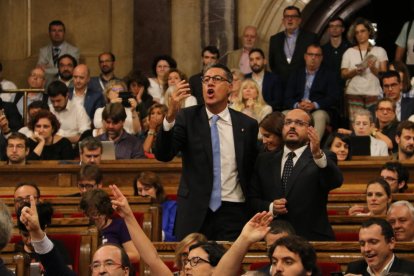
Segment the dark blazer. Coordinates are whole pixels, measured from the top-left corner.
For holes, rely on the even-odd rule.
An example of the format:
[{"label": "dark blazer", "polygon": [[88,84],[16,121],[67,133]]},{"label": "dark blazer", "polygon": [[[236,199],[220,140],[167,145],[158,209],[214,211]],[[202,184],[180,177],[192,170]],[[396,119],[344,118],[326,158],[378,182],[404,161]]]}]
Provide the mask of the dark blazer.
[{"label": "dark blazer", "polygon": [[[182,173],[180,183],[177,194],[177,214],[175,228],[175,233],[179,241],[190,233],[199,231],[205,219],[209,206],[209,202],[212,190],[213,182],[213,161],[210,128],[205,106],[203,105],[198,105],[181,110],[178,114],[173,129],[167,132],[161,129],[157,136],[155,155],[158,160],[163,161],[170,161],[180,150],[182,154]],[[229,109],[232,122],[234,139],[236,160],[239,180],[244,195],[247,195],[247,186],[250,180],[257,150],[256,146],[258,129],[257,121],[239,112]]]},{"label": "dark blazer", "polygon": [[[265,71],[262,88],[262,94],[264,99],[267,104],[271,106],[274,111],[277,110],[283,110],[283,100],[284,96],[282,82],[279,76],[273,73],[266,71]],[[245,78],[252,78],[252,73],[250,73],[245,75]]]},{"label": "dark blazer", "polygon": [[[105,99],[102,93],[98,91],[92,90],[88,88],[85,96],[84,103],[84,108],[90,118],[93,122],[94,114],[97,108],[104,107],[106,103]],[[69,91],[69,99],[72,99],[74,91],[74,88],[70,88]]]},{"label": "dark blazer", "polygon": [[276,219],[282,219],[291,223],[298,235],[302,236],[308,240],[334,240],[334,233],[328,220],[327,209],[327,200],[329,191],[342,185],[343,177],[341,172],[336,164],[336,155],[328,151],[325,153],[327,157],[327,166],[324,168],[319,168],[314,161],[309,146],[308,146],[296,163],[288,180],[286,195],[283,195],[281,184],[281,165],[283,154],[283,150],[275,153],[264,153],[258,156],[256,163],[251,185],[249,187],[249,199],[254,212],[269,210],[269,206],[275,199],[286,198],[288,214],[280,215]]},{"label": "dark blazer", "polygon": [[[395,258],[389,272],[397,272],[407,274],[414,275],[414,262],[403,259],[398,258],[396,255]],[[352,262],[351,261],[348,265],[346,273],[359,274],[366,276],[370,276],[367,271],[367,265],[366,260],[363,259]]]},{"label": "dark blazer", "polygon": [[190,77],[189,81],[190,89],[192,94],[196,99],[198,104],[204,104],[203,94],[202,89],[202,83],[201,78],[203,75],[201,72]]},{"label": "dark blazer", "polygon": [[[338,105],[339,95],[340,94],[338,84],[336,80],[336,76],[334,72],[330,71],[323,67],[320,67],[315,76],[309,93],[309,97],[310,101],[318,103],[320,109],[327,111],[331,110]],[[285,106],[289,109],[293,109],[295,103],[299,102],[303,99],[306,82],[306,70],[304,66],[292,73],[289,79],[285,93]]]},{"label": "dark blazer", "polygon": [[304,54],[308,46],[313,43],[317,43],[318,41],[316,34],[308,32],[300,28],[298,35],[294,52],[290,63],[287,62],[286,56],[284,50],[284,44],[286,35],[284,31],[278,33],[270,37],[269,54],[269,64],[272,72],[280,76],[281,76],[282,80],[285,85],[291,72],[296,69],[305,66],[304,58]]},{"label": "dark blazer", "polygon": [[54,248],[49,252],[45,254],[39,254],[39,257],[42,264],[45,270],[49,275],[72,276],[76,276],[76,273],[72,270],[68,268],[59,252],[57,251],[56,247],[52,247]]},{"label": "dark blazer", "polygon": [[23,127],[22,117],[19,112],[17,108],[16,104],[15,104],[11,102],[7,102],[3,101],[0,98],[0,109],[3,109],[9,124],[9,128],[14,132],[19,130],[19,129]]},{"label": "dark blazer", "polygon": [[406,120],[412,115],[414,114],[414,99],[410,98],[402,98],[401,101],[401,121]]}]

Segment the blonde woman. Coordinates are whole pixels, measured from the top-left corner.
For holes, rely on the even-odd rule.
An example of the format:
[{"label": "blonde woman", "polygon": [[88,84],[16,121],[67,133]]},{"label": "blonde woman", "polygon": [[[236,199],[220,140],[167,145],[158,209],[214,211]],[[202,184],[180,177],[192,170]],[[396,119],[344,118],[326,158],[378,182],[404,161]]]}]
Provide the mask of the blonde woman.
[{"label": "blonde woman", "polygon": [[[141,126],[140,119],[136,110],[137,102],[133,97],[128,99],[129,107],[124,107],[127,115],[124,126],[125,131],[131,135],[135,135],[141,131]],[[111,80],[106,84],[104,92],[107,103],[115,103],[117,102],[122,103],[122,97],[121,99],[118,93],[128,91],[126,85],[123,81],[117,80]],[[95,111],[93,123],[94,127],[93,135],[97,136],[105,132],[104,127],[102,120],[102,114],[104,107],[100,107]]]},{"label": "blonde woman", "polygon": [[231,107],[235,110],[242,112],[260,122],[262,121],[264,117],[272,112],[271,106],[267,105],[264,100],[261,91],[259,87],[255,81],[251,79],[247,79],[242,82],[237,99]]},{"label": "blonde woman", "polygon": [[238,69],[233,68],[232,70],[231,68],[231,72],[233,76],[232,87],[231,92],[229,96],[229,106],[231,107],[237,100],[241,84],[244,79],[245,78],[243,73]]}]

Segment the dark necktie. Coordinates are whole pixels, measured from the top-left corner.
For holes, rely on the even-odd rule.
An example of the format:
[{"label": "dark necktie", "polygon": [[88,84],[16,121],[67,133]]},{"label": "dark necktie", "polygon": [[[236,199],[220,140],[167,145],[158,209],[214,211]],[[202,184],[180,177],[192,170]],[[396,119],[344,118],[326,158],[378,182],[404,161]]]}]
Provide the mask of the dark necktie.
[{"label": "dark necktie", "polygon": [[284,195],[286,195],[287,185],[288,179],[290,176],[292,172],[293,168],[293,158],[296,156],[294,152],[291,152],[287,154],[288,157],[285,163],[282,175],[282,191]]},{"label": "dark necktie", "polygon": [[60,52],[60,48],[56,47],[53,47],[53,52],[52,50],[53,54],[52,52],[53,61],[56,68],[57,64],[57,63]]},{"label": "dark necktie", "polygon": [[221,171],[220,142],[218,129],[217,124],[218,119],[219,121],[219,115],[213,115],[211,119],[211,140],[212,144],[213,162],[213,187],[209,204],[210,209],[214,212],[221,206]]}]

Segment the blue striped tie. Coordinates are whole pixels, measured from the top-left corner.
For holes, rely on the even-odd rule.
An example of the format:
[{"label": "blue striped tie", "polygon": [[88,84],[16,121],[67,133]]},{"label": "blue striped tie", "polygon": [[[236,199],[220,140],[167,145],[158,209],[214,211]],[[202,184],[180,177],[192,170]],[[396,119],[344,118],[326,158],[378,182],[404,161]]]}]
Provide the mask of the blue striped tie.
[{"label": "blue striped tie", "polygon": [[213,162],[213,187],[209,205],[210,209],[214,212],[221,206],[221,171],[220,148],[220,142],[218,129],[217,124],[218,119],[219,121],[219,115],[213,115],[211,119],[211,140],[212,144]]}]

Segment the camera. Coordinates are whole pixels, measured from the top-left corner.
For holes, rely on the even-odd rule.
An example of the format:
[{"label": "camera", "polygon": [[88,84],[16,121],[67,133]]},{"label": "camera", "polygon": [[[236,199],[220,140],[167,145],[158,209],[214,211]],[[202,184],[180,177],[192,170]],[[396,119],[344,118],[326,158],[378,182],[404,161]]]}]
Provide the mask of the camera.
[{"label": "camera", "polygon": [[124,91],[120,92],[119,93],[119,98],[123,99],[122,100],[122,105],[125,107],[131,107],[131,104],[129,103],[129,99],[135,97],[132,94],[132,92]]}]

